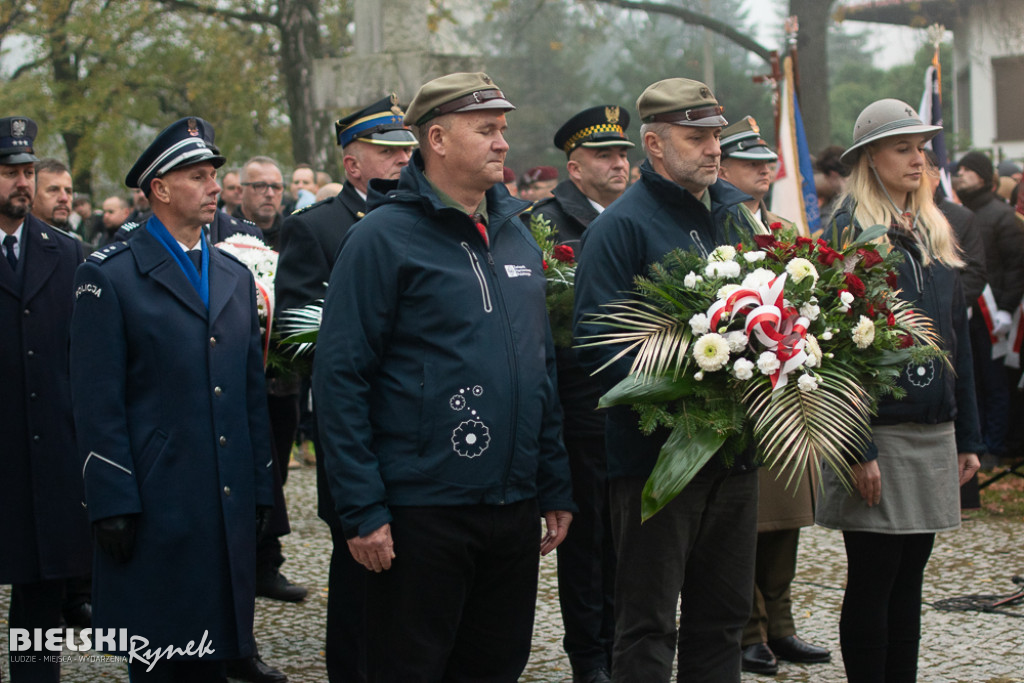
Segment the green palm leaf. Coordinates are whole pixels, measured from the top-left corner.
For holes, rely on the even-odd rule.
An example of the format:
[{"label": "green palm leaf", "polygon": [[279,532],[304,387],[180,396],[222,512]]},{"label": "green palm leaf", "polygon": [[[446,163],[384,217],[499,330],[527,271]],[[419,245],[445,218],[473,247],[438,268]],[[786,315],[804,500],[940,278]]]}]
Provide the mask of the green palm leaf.
[{"label": "green palm leaf", "polygon": [[595,372],[599,372],[636,349],[636,354],[630,371],[645,380],[662,375],[673,369],[673,377],[677,377],[686,364],[686,355],[692,340],[692,334],[688,326],[651,303],[643,301],[621,300],[609,303],[604,308],[610,312],[595,315],[590,318],[591,324],[610,327],[618,331],[582,338],[599,340],[582,344],[579,346],[593,346],[611,344],[625,344],[623,348]]}]

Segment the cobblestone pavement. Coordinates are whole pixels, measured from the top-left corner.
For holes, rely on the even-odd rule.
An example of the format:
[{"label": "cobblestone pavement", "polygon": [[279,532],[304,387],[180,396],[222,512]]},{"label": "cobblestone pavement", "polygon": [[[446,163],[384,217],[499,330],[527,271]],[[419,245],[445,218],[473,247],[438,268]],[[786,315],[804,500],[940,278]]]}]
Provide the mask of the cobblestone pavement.
[{"label": "cobblestone pavement", "polygon": [[[286,672],[293,683],[319,683],[326,680],[322,643],[326,604],[328,563],[331,545],[327,527],[315,517],[315,473],[312,467],[291,471],[286,488],[294,532],[283,539],[285,556],[289,558],[282,570],[292,581],[308,586],[311,595],[301,604],[288,604],[258,598],[255,630],[264,660]],[[925,605],[919,680],[923,683],[1024,683],[1024,620],[1000,614],[940,611]],[[926,602],[975,593],[1006,594],[1014,592],[1013,574],[1024,574],[1024,523],[1005,520],[966,521],[961,531],[939,535],[927,572],[923,593]],[[838,618],[845,575],[845,558],[840,534],[816,527],[803,530],[797,580],[793,588],[796,623],[803,638],[833,649],[833,662],[808,666],[784,663],[774,680],[784,682],[838,683],[845,680],[838,643]],[[564,683],[572,679],[561,645],[561,624],[555,582],[554,556],[542,559],[534,645],[530,663],[521,681],[535,683]],[[73,661],[63,665],[63,680],[78,683],[98,681],[128,681],[125,666],[115,663]],[[0,617],[6,625],[10,587],[0,587]],[[7,629],[0,629],[0,652],[7,653]],[[771,680],[764,676],[744,675],[743,683]],[[2,675],[8,680],[6,660],[3,656]],[[1024,617],[1024,606],[1013,610]]]}]

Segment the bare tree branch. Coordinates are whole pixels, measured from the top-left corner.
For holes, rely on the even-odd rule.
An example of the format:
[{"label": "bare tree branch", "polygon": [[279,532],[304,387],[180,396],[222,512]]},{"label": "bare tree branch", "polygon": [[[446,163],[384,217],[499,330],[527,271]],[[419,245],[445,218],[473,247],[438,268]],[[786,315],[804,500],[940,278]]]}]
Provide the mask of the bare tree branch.
[{"label": "bare tree branch", "polygon": [[250,11],[238,11],[230,9],[213,7],[190,0],[156,0],[160,3],[173,10],[188,10],[223,19],[229,19],[256,24],[262,24],[279,25],[279,17],[272,14]]},{"label": "bare tree branch", "polygon": [[594,2],[610,5],[625,9],[664,14],[677,17],[687,23],[702,26],[721,35],[770,63],[771,57],[771,51],[745,34],[738,31],[728,23],[713,18],[705,14],[678,6],[644,0],[588,0]]}]

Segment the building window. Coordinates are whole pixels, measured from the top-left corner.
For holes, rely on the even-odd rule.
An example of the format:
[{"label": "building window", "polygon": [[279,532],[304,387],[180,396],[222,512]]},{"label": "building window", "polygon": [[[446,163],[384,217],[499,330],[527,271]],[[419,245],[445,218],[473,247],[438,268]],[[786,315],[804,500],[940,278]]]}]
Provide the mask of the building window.
[{"label": "building window", "polygon": [[1024,81],[1024,56],[992,58],[994,81],[996,116],[996,140],[1002,142],[1024,140],[1024,117],[1020,116],[1024,108],[1024,90],[1021,86]]}]

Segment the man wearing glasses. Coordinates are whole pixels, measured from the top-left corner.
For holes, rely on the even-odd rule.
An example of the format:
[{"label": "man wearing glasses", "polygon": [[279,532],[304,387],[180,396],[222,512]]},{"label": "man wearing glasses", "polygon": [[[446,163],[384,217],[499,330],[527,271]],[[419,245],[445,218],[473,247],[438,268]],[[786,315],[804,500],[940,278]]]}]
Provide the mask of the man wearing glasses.
[{"label": "man wearing glasses", "polygon": [[277,250],[281,221],[281,209],[284,185],[282,172],[276,161],[263,155],[250,158],[243,167],[240,174],[242,190],[241,203],[234,216],[248,220],[260,227],[265,244],[273,249]]}]

